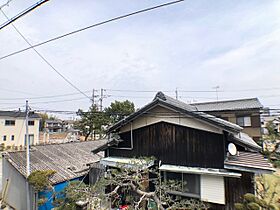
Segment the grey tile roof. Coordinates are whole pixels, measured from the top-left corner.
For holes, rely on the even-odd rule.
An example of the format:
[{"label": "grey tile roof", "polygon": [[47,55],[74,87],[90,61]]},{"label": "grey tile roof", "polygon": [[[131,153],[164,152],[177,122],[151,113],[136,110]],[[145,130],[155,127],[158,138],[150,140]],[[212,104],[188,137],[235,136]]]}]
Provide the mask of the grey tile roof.
[{"label": "grey tile roof", "polygon": [[263,106],[257,98],[250,98],[248,99],[231,100],[223,101],[208,102],[202,103],[194,103],[189,105],[195,106],[199,111],[205,111],[203,112],[212,111],[218,111],[237,110],[259,109],[263,108]]},{"label": "grey tile roof", "polygon": [[195,118],[203,120],[220,127],[224,128],[225,130],[229,130],[237,132],[241,131],[242,129],[241,127],[235,124],[225,120],[218,118],[214,116],[197,110],[198,109],[194,106],[175,99],[166,95],[162,92],[158,92],[155,97],[154,100],[136,112],[132,114],[126,118],[118,122],[114,125],[109,128],[107,132],[110,132],[117,129],[138,117],[138,116],[146,113],[149,109],[154,107],[159,104],[162,105],[169,107],[169,108],[177,110],[177,111],[185,114],[190,115]]},{"label": "grey tile roof", "polygon": [[238,143],[242,146],[244,146],[248,148],[249,149],[260,151],[261,151],[262,148],[247,134],[242,132],[239,133],[234,135],[233,134],[232,139],[233,141]]},{"label": "grey tile roof", "polygon": [[[106,144],[107,140],[100,140],[96,141],[74,142],[71,143],[34,146],[30,152],[31,171],[42,170],[53,170],[57,172],[54,175],[50,180],[52,184],[58,183],[80,177],[86,174],[89,168],[87,164],[98,162],[103,155],[103,153],[96,155],[90,151],[105,144]],[[26,151],[18,151],[16,152],[8,152],[3,156],[24,176],[26,176]]]},{"label": "grey tile roof", "polygon": [[230,168],[230,166],[235,167],[246,168],[249,170],[263,170],[274,171],[274,169],[267,159],[265,159],[262,154],[258,153],[248,152],[241,152],[240,150],[239,155],[229,158],[226,159],[224,163],[226,168]]},{"label": "grey tile roof", "polygon": [[[4,117],[19,118],[25,118],[26,114],[25,112],[19,111],[0,111],[0,117]],[[41,118],[38,113],[31,112],[29,115],[29,118]]]}]

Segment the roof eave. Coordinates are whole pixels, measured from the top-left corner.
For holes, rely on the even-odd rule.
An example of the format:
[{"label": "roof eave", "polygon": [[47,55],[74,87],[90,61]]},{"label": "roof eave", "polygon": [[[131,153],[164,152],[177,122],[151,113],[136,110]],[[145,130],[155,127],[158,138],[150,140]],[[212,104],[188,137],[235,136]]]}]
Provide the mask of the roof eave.
[{"label": "roof eave", "polygon": [[233,164],[225,163],[224,166],[225,169],[236,170],[238,171],[251,172],[259,174],[270,174],[275,172],[277,170],[273,168],[263,167],[259,167],[249,166],[241,164]]}]

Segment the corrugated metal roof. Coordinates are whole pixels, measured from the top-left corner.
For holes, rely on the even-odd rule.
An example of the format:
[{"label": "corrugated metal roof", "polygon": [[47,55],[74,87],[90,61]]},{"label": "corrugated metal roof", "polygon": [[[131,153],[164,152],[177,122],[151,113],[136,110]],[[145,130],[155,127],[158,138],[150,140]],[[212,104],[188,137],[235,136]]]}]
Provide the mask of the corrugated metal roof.
[{"label": "corrugated metal roof", "polygon": [[206,168],[192,167],[183,166],[179,166],[173,165],[164,164],[159,167],[159,170],[164,171],[174,172],[178,172],[192,174],[200,174],[217,176],[232,177],[238,178],[241,177],[241,174],[225,170],[225,169]]},{"label": "corrugated metal roof", "polygon": [[[4,117],[19,118],[25,118],[26,114],[25,112],[17,111],[0,111],[0,117]],[[29,114],[29,118],[40,118],[39,114],[32,112]]]},{"label": "corrugated metal roof", "polygon": [[[73,142],[70,143],[34,146],[30,152],[30,165],[31,171],[42,170],[53,170],[57,172],[54,175],[50,180],[53,184],[58,183],[76,178],[85,175],[88,168],[89,170],[88,164],[98,162],[103,155],[103,153],[99,153],[99,155],[95,155],[90,151],[107,143],[107,140],[99,140],[97,141]],[[26,151],[18,151],[16,152],[8,152],[3,156],[24,176],[26,176]]]},{"label": "corrugated metal roof", "polygon": [[242,110],[255,109],[259,109],[263,108],[263,106],[258,99],[259,98],[251,98],[247,99],[240,99],[236,100],[218,101],[212,102],[198,103],[194,103],[189,105],[195,106],[199,111],[207,112],[208,111],[217,111],[236,110]]},{"label": "corrugated metal roof", "polygon": [[[250,170],[261,170],[274,171],[274,169],[269,161],[264,158],[262,154],[258,153],[248,152],[244,152],[240,151],[239,154],[240,155],[229,157],[228,157],[225,161],[225,167],[230,169],[230,168],[233,169],[233,167],[238,167]],[[226,166],[230,166],[228,167],[226,167]]]},{"label": "corrugated metal roof", "polygon": [[134,168],[138,168],[145,169],[150,167],[154,165],[154,160],[150,159],[152,160],[138,158],[134,158],[116,157],[106,157],[101,159],[100,164],[107,166],[114,167]]}]

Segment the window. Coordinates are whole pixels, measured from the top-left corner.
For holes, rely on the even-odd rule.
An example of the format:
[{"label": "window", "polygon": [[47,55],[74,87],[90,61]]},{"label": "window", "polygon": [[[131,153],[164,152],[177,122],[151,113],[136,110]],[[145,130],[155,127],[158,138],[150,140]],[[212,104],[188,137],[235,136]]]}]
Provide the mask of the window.
[{"label": "window", "polygon": [[28,125],[30,126],[34,126],[35,122],[34,124],[34,120],[30,121],[28,121]]},{"label": "window", "polygon": [[7,137],[5,134],[3,137],[3,141],[6,141]]},{"label": "window", "polygon": [[165,181],[172,180],[177,181],[179,185],[179,189],[171,189],[171,194],[176,194],[185,196],[190,197],[196,198],[200,198],[200,175],[192,174],[179,173],[171,172],[164,172],[164,177]]},{"label": "window", "polygon": [[251,117],[249,116],[245,116],[243,117],[237,117],[237,123],[238,125],[243,127],[247,127],[251,126]]},{"label": "window", "polygon": [[15,124],[15,120],[5,120],[5,126],[14,126]]},{"label": "window", "polygon": [[14,135],[11,135],[11,141],[14,141]]}]

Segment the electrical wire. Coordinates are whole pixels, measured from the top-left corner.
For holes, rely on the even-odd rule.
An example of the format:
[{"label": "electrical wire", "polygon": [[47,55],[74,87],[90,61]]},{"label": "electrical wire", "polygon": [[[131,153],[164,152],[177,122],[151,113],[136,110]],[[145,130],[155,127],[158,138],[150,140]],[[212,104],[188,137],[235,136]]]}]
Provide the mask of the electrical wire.
[{"label": "electrical wire", "polygon": [[5,6],[9,6],[9,3],[13,0],[7,0],[7,2],[1,5],[0,8],[1,9],[5,7]]},{"label": "electrical wire", "polygon": [[[50,0],[40,0],[40,1],[34,4],[18,14],[12,18],[7,20],[6,22],[0,25],[0,30],[11,24],[18,19],[22,17],[33,10],[40,6]],[[7,6],[9,2],[10,1],[8,1]],[[2,8],[1,6],[0,9]]]},{"label": "electrical wire", "polygon": [[[37,99],[52,98],[56,98],[68,96],[71,96],[81,94],[79,93],[65,93],[67,94],[53,95],[42,96],[34,97],[28,97],[29,100]],[[0,101],[7,101],[20,100],[24,100],[27,98],[0,98]],[[83,91],[84,93],[88,93],[92,91]]]},{"label": "electrical wire", "polygon": [[[51,69],[55,72],[65,81],[76,90],[86,97],[87,98],[91,100],[92,99],[83,92],[75,85],[61,73],[47,60],[44,56],[35,49],[32,45],[25,37],[17,28],[12,22],[11,24],[12,26],[16,31],[22,38],[34,51]],[[9,20],[9,18],[4,12],[1,8],[0,10],[5,17]]]},{"label": "electrical wire", "polygon": [[112,22],[132,16],[146,12],[164,7],[176,4],[185,1],[183,0],[176,0],[178,1],[174,1],[166,3],[151,7],[140,10],[113,18],[97,23],[91,25],[65,34],[58,36],[42,42],[23,49],[9,54],[4,56],[0,57],[0,61],[4,59],[23,52],[29,50],[33,48],[33,49],[37,47],[54,41],[80,32],[106,24]]}]

